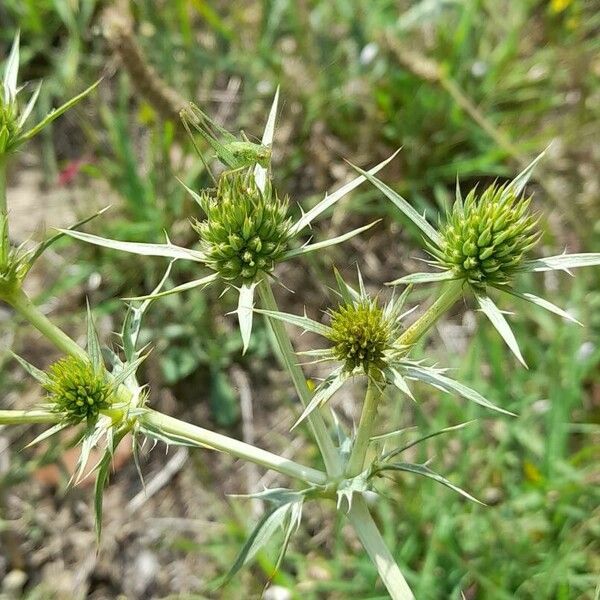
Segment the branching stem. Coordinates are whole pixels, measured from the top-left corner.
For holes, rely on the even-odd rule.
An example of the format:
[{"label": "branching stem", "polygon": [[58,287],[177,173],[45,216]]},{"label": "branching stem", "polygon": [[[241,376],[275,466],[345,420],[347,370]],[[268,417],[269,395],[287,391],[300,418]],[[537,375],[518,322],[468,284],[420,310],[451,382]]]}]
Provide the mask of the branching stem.
[{"label": "branching stem", "polygon": [[[305,377],[297,361],[297,357],[294,351],[284,325],[281,321],[267,318],[268,322],[277,344],[277,349],[292,380],[302,404],[306,407],[311,399],[311,393],[307,385]],[[343,468],[339,454],[332,441],[321,413],[315,410],[307,418],[315,439],[322,455],[328,474],[334,478],[341,475]],[[264,278],[258,285],[258,290],[263,309],[271,311],[280,311],[269,283]]]},{"label": "branching stem", "polygon": [[52,412],[41,410],[0,410],[0,425],[42,424],[52,424],[57,423],[61,420],[61,415]]},{"label": "branching stem", "polygon": [[87,360],[87,356],[84,350],[73,340],[57,326],[53,323],[34,305],[22,289],[17,289],[6,298],[4,298],[14,309],[45,336],[50,341],[58,348],[65,353],[71,355],[80,359]]},{"label": "branching stem", "polygon": [[440,295],[434,303],[426,310],[424,314],[403,333],[398,340],[401,345],[410,346],[417,342],[462,295],[464,282],[460,280],[448,282]]},{"label": "branching stem", "polygon": [[328,480],[324,472],[301,465],[293,461],[254,446],[218,433],[185,422],[153,410],[148,410],[139,416],[139,422],[159,431],[187,440],[196,445],[217,451],[221,451],[236,457],[248,460],[254,463],[308,483],[320,485],[325,485]]},{"label": "branching stem", "polygon": [[347,470],[348,476],[353,477],[361,473],[363,468],[378,409],[378,405],[383,393],[385,384],[381,377],[371,374],[368,379],[368,385],[362,409],[361,416]]}]

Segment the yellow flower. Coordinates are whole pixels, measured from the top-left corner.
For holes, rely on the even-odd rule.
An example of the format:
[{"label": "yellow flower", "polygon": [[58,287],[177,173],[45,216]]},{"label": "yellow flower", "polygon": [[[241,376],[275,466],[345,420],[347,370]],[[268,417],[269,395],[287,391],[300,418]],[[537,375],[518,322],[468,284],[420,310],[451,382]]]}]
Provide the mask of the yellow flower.
[{"label": "yellow flower", "polygon": [[572,4],[573,0],[551,0],[550,4],[552,12],[556,14],[560,13],[564,11]]}]

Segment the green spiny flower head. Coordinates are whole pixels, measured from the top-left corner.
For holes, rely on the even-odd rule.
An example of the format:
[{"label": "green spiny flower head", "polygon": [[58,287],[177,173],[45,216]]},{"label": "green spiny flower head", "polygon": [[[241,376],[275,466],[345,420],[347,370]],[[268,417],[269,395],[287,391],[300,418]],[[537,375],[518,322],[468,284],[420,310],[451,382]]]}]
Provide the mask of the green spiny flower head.
[{"label": "green spiny flower head", "polygon": [[90,362],[70,356],[53,363],[47,371],[48,378],[44,386],[49,395],[48,399],[53,411],[64,415],[66,421],[73,423],[78,423],[95,419],[101,410],[109,408],[113,402],[114,392],[113,386],[108,382],[103,371],[99,369],[95,369]]},{"label": "green spiny flower head", "polygon": [[362,298],[356,302],[351,302],[340,305],[337,309],[330,312],[331,319],[329,339],[334,344],[333,351],[335,358],[344,363],[344,368],[349,371],[353,371],[359,367],[368,373],[371,367],[382,369],[385,364],[385,353],[392,341],[393,324],[385,317],[384,312],[375,299]]},{"label": "green spiny flower head", "polygon": [[526,254],[537,242],[540,234],[536,228],[537,218],[529,212],[530,200],[521,198],[505,188],[491,185],[479,197],[473,189],[467,196],[462,207],[457,203],[441,230],[442,242],[440,247],[433,250],[434,255],[443,266],[476,286],[495,285],[504,285],[510,282],[514,274],[522,264]]},{"label": "green spiny flower head", "polygon": [[221,176],[216,193],[207,192],[201,195],[201,205],[206,215],[206,219],[195,223],[194,227],[201,238],[201,246],[206,258],[206,264],[225,280],[252,283],[262,273],[270,273],[287,249],[290,238],[291,220],[287,216],[288,206],[286,199],[281,201],[268,183],[263,193],[259,190],[251,174],[247,171],[228,172]]}]

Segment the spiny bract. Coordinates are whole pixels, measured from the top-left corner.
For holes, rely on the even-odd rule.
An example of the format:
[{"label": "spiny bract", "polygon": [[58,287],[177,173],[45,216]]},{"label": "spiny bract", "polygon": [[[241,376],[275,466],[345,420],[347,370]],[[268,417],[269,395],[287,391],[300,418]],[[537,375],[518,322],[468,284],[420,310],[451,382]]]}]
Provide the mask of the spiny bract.
[{"label": "spiny bract", "polygon": [[270,273],[287,248],[290,237],[291,220],[287,216],[288,205],[287,201],[279,199],[268,183],[264,193],[258,189],[249,171],[225,173],[221,176],[216,193],[204,192],[201,197],[202,207],[206,215],[206,220],[193,223],[200,237],[202,249],[206,256],[206,264],[225,280],[249,283],[256,280],[260,273]]},{"label": "spiny bract", "polygon": [[2,92],[0,90],[0,153],[4,153],[17,135],[19,130],[18,124],[15,112],[15,102],[4,103]]},{"label": "spiny bract", "polygon": [[100,410],[109,408],[113,399],[113,389],[103,373],[95,369],[90,362],[69,356],[52,364],[47,371],[48,380],[44,386],[49,394],[49,400],[53,411],[64,415],[65,420],[73,423],[77,423],[93,419],[98,415]]},{"label": "spiny bract", "polygon": [[378,305],[375,299],[363,298],[355,303],[347,303],[331,312],[331,332],[329,338],[334,344],[333,350],[337,360],[344,362],[344,368],[350,372],[361,366],[367,374],[371,367],[382,369],[385,365],[385,352],[390,346],[393,327],[391,322],[386,319],[384,312]]},{"label": "spiny bract", "polygon": [[466,279],[472,284],[478,286],[507,284],[522,263],[524,255],[535,245],[539,238],[539,233],[536,229],[537,220],[529,211],[530,199],[516,197],[510,190],[492,185],[486,189],[479,198],[473,189],[467,196],[462,207],[457,203],[441,231],[442,239],[441,249],[431,249],[441,265],[451,270],[458,276]]}]

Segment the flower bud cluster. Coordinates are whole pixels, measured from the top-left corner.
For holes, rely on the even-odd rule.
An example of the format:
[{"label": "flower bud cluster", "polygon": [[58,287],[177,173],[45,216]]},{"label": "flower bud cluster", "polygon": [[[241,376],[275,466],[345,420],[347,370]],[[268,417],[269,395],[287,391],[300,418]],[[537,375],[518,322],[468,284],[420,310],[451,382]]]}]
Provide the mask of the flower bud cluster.
[{"label": "flower bud cluster", "polygon": [[530,199],[519,198],[505,188],[492,185],[485,190],[481,196],[477,197],[474,190],[469,193],[462,207],[457,203],[441,231],[442,239],[441,249],[431,249],[440,263],[475,286],[502,285],[509,282],[522,263],[525,254],[535,245],[539,238],[539,233],[536,228],[537,220],[529,211]]},{"label": "flower bud cluster", "polygon": [[201,247],[206,257],[206,264],[226,280],[247,283],[254,281],[262,273],[270,273],[287,248],[290,237],[291,220],[287,217],[288,205],[286,200],[280,200],[268,183],[264,193],[258,189],[250,172],[246,171],[224,173],[220,179],[216,192],[205,192],[201,197],[202,207],[207,215],[205,220],[196,222],[194,226],[201,239]]},{"label": "flower bud cluster", "polygon": [[97,417],[101,410],[109,408],[113,402],[114,392],[113,387],[107,380],[104,372],[95,369],[90,362],[70,356],[58,361],[51,365],[47,372],[48,379],[44,386],[49,395],[48,399],[53,411],[64,415],[66,421],[73,423],[78,423],[91,420]]},{"label": "flower bud cluster", "polygon": [[346,303],[330,313],[331,319],[329,339],[334,344],[333,351],[336,359],[344,363],[344,368],[349,371],[361,367],[367,374],[371,367],[382,369],[385,365],[385,352],[390,347],[393,330],[393,324],[386,319],[384,312],[375,299],[363,298],[357,303]]}]

